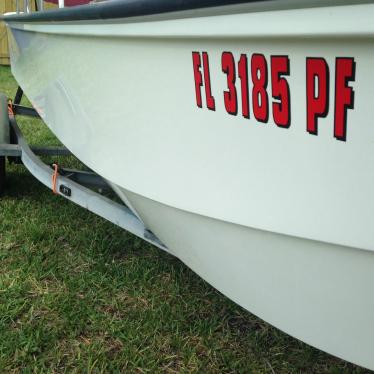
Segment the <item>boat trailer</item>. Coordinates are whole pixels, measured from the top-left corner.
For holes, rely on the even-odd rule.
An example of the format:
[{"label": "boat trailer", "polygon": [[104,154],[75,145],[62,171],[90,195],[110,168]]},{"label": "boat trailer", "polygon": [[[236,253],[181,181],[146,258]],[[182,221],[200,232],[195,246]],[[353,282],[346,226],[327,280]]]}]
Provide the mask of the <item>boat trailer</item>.
[{"label": "boat trailer", "polygon": [[[164,250],[168,251],[165,245],[149,230],[135,213],[125,205],[118,203],[107,197],[100,192],[109,190],[115,193],[105,179],[92,171],[61,168],[56,164],[48,165],[41,160],[38,156],[71,156],[71,152],[65,147],[37,147],[28,145],[16,120],[17,115],[42,119],[34,108],[21,105],[23,91],[19,86],[13,102],[9,101],[5,95],[0,92],[0,195],[4,192],[6,185],[6,158],[11,163],[22,163],[29,171],[36,178],[55,193],[98,215],[150,243]],[[95,191],[91,188],[96,188],[99,192]]]}]

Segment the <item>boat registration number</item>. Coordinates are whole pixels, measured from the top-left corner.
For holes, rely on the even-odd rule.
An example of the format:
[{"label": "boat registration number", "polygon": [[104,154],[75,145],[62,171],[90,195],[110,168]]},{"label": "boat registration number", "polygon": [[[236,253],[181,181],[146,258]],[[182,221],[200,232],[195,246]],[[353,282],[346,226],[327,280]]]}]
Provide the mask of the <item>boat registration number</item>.
[{"label": "boat registration number", "polygon": [[[270,113],[275,124],[280,128],[289,128],[291,124],[291,91],[289,79],[291,73],[289,56],[285,55],[273,55],[267,59],[263,54],[255,53],[251,55],[241,54],[237,60],[231,52],[226,51],[221,54],[221,74],[225,75],[226,87],[222,92],[224,108],[228,115],[236,116],[239,114],[248,119],[254,118],[258,122],[268,123]],[[332,79],[334,96],[333,103],[333,135],[337,140],[346,141],[347,137],[347,126],[348,110],[354,109],[354,90],[350,84],[355,80],[355,73],[356,63],[353,57],[335,57],[335,76],[331,78],[328,62],[322,57],[306,57],[305,62],[306,124],[306,132],[318,136],[318,119],[328,116],[330,99],[330,83]],[[193,72],[197,107],[216,111],[216,93],[213,92],[208,52],[193,51],[192,56]]]}]

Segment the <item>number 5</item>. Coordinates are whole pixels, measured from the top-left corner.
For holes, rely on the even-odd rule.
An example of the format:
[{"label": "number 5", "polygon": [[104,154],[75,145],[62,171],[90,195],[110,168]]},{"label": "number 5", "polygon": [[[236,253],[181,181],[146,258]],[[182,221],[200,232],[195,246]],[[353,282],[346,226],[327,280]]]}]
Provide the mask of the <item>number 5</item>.
[{"label": "number 5", "polygon": [[288,56],[271,56],[271,66],[272,88],[272,95],[274,99],[278,100],[278,102],[273,102],[272,106],[273,112],[273,117],[274,121],[279,127],[288,128],[290,125],[291,118],[290,105],[290,91],[287,79],[281,76],[290,76],[290,65]]}]

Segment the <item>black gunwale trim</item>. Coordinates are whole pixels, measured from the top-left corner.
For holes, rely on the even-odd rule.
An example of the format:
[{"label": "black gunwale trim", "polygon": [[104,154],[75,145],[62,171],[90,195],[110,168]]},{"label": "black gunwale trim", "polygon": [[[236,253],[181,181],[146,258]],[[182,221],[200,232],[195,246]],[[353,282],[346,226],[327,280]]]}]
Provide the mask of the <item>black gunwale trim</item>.
[{"label": "black gunwale trim", "polygon": [[62,9],[50,10],[42,12],[37,12],[25,14],[16,14],[0,17],[7,22],[53,22],[76,21],[124,18],[159,14],[180,11],[194,10],[194,9],[215,7],[219,6],[246,3],[265,2],[270,0],[113,0],[113,1],[94,3],[73,7],[69,7]]}]

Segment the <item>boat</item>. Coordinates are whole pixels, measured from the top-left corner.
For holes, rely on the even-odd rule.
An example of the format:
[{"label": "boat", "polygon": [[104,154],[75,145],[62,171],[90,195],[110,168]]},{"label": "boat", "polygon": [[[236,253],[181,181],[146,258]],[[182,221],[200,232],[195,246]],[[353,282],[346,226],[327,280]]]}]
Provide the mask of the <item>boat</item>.
[{"label": "boat", "polygon": [[8,29],[12,73],[43,120],[63,144],[79,159],[107,181],[122,200],[169,251],[227,297],[284,332],[331,354],[370,369],[374,369],[374,241],[373,217],[374,165],[373,86],[374,5],[372,1],[308,0],[238,1],[211,0],[118,0],[94,3],[75,7],[4,16]]}]

